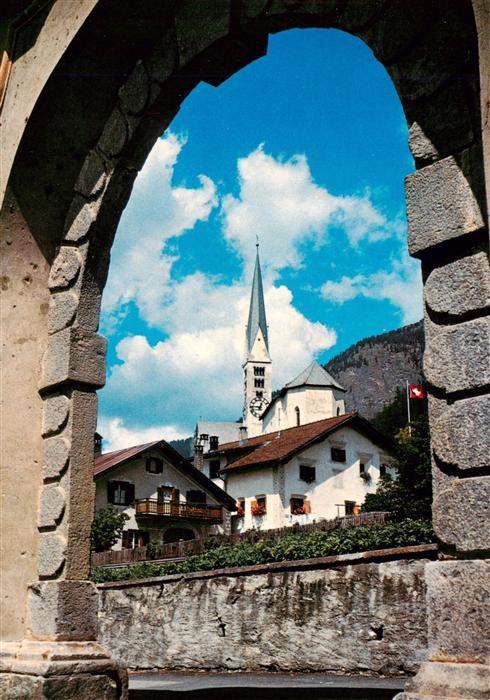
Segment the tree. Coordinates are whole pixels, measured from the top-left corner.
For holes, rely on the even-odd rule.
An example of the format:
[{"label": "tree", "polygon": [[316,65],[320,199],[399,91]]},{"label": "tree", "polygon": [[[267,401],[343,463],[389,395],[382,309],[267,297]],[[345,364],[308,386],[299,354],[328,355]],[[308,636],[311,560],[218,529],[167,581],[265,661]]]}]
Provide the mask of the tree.
[{"label": "tree", "polygon": [[121,536],[125,522],[130,518],[127,514],[119,512],[114,505],[110,504],[96,512],[92,525],[91,536],[92,549],[96,552],[109,550],[117,541]]},{"label": "tree", "polygon": [[395,460],[393,464],[396,474],[393,479],[389,476],[382,477],[376,493],[367,495],[363,507],[364,511],[391,511],[402,517],[431,518],[432,486],[430,449],[430,439],[427,413],[424,413],[412,422],[411,429],[411,435],[406,431],[400,431],[395,448]]}]

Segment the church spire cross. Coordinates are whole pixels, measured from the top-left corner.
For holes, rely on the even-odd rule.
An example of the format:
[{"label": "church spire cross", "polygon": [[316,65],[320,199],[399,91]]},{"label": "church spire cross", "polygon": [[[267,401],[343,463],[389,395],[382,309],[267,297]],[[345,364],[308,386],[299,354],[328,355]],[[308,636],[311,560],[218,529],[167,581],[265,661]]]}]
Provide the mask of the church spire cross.
[{"label": "church spire cross", "polygon": [[263,287],[260,263],[259,254],[259,242],[257,235],[256,248],[257,250],[251,295],[246,335],[247,345],[247,352],[250,353],[259,329],[261,330],[267,350],[268,352],[268,336]]}]

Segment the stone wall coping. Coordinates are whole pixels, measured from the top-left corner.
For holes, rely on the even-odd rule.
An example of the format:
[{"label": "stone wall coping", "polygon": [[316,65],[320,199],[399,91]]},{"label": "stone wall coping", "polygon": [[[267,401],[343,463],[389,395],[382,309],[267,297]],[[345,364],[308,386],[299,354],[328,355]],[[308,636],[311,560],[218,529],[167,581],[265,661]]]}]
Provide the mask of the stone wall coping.
[{"label": "stone wall coping", "polygon": [[284,561],[238,567],[201,571],[124,581],[108,582],[97,584],[98,589],[109,589],[158,585],[180,581],[217,578],[225,576],[232,577],[247,575],[256,575],[286,571],[299,571],[329,568],[374,562],[380,562],[403,559],[425,558],[436,559],[438,548],[436,544],[426,544],[376,550],[292,561]]}]

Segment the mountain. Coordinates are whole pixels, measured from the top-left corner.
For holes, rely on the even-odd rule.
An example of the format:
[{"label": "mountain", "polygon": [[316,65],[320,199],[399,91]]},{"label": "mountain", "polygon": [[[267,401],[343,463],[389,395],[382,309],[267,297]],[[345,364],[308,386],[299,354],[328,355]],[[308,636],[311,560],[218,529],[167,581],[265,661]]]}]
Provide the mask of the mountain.
[{"label": "mountain", "polygon": [[384,406],[395,398],[397,388],[404,389],[408,380],[411,384],[422,382],[422,358],[424,346],[423,321],[418,322],[384,334],[365,338],[330,360],[324,367],[347,390],[346,399],[346,411],[354,410],[371,420]]},{"label": "mountain", "polygon": [[193,447],[193,436],[187,438],[169,441],[170,446],[174,448],[180,454],[185,458],[189,459],[192,455]]}]

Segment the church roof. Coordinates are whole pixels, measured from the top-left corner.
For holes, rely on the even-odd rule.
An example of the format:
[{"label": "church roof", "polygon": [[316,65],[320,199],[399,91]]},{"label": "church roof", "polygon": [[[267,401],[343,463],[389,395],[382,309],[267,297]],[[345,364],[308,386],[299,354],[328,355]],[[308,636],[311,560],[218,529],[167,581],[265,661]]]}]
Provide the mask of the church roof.
[{"label": "church roof", "polygon": [[284,388],[286,389],[304,386],[318,386],[333,387],[342,391],[346,391],[318,362],[314,361],[294,379],[290,382],[286,384]]},{"label": "church roof", "polygon": [[390,441],[381,434],[366,420],[362,418],[356,413],[347,413],[343,415],[317,421],[299,426],[257,436],[241,443],[231,443],[220,447],[216,454],[226,453],[230,462],[221,472],[225,474],[230,472],[254,468],[267,467],[279,463],[286,463],[296,454],[316,443],[321,441],[340,428],[347,426],[363,434],[373,442],[389,452],[392,447]]},{"label": "church roof", "polygon": [[267,351],[269,350],[268,343],[268,336],[262,279],[258,248],[257,244],[257,252],[255,264],[248,319],[246,335],[247,352],[251,352],[259,327],[262,332],[264,339]]}]

